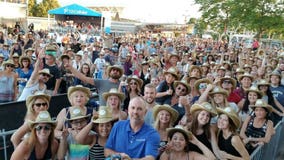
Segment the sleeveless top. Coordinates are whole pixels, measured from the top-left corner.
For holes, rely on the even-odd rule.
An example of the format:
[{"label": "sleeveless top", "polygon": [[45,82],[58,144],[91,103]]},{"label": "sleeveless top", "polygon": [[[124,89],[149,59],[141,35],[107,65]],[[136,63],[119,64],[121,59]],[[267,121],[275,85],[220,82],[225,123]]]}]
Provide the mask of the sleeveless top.
[{"label": "sleeveless top", "polygon": [[233,134],[229,136],[226,140],[223,136],[223,132],[221,130],[218,136],[218,145],[221,151],[224,151],[228,153],[229,154],[239,157],[241,157],[241,156],[238,151],[233,147],[235,146],[233,146],[231,141],[232,141]]},{"label": "sleeveless top", "polygon": [[[255,117],[251,117],[251,118],[246,129],[245,134],[248,137],[260,138],[265,137],[265,136],[267,129],[267,124],[268,120],[266,120],[262,127],[258,128],[257,128],[253,126],[254,120]],[[257,146],[253,147],[252,144],[256,143],[254,142],[250,142],[245,145],[245,146],[249,153],[252,153]]]},{"label": "sleeveless top", "polygon": [[[213,151],[212,148],[211,143],[208,139],[204,131],[203,133],[199,135],[195,135],[198,140],[206,146],[209,150]],[[199,152],[197,153],[203,154],[203,153],[198,146],[195,145],[191,143],[189,143],[189,150],[192,151]]]},{"label": "sleeveless top", "polygon": [[23,89],[22,93],[18,99],[17,101],[22,101],[26,100],[26,98],[30,96],[35,94],[36,93],[46,93],[46,88],[45,84],[44,87],[41,91],[39,85],[39,84],[37,81],[36,83],[28,87],[27,86]]},{"label": "sleeveless top", "polygon": [[45,160],[52,159],[52,157],[51,144],[49,141],[48,146],[48,148],[46,150],[43,158],[42,159],[38,159],[36,156],[35,147],[31,153],[29,158],[27,159],[30,160]]},{"label": "sleeveless top", "polygon": [[86,145],[78,144],[73,137],[72,134],[69,134],[67,138],[68,146],[68,154],[67,159],[70,160],[88,160],[89,156],[89,145]]},{"label": "sleeveless top", "polygon": [[89,160],[103,160],[105,159],[104,152],[104,146],[102,146],[99,144],[98,143],[98,135],[96,135],[96,143],[90,148],[89,153]]},{"label": "sleeveless top", "polygon": [[14,76],[3,76],[1,77],[0,78],[0,101],[5,102],[13,101],[14,95],[15,94],[14,91],[14,80],[15,82]]},{"label": "sleeveless top", "polygon": [[[170,151],[169,160],[176,160],[176,157],[173,157]],[[188,155],[186,159],[184,160],[189,160],[190,159],[189,156],[189,152],[186,154]]]}]

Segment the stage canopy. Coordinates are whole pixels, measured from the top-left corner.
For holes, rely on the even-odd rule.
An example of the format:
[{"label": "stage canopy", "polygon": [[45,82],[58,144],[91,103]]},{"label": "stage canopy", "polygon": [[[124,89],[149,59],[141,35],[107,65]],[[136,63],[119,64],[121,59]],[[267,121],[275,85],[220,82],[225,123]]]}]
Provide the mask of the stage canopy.
[{"label": "stage canopy", "polygon": [[73,16],[71,15],[76,16],[82,16],[97,17],[101,17],[102,15],[102,14],[90,9],[77,4],[73,4],[69,5],[62,7],[51,10],[48,11],[48,14],[57,15],[64,15],[69,16],[67,15]]}]

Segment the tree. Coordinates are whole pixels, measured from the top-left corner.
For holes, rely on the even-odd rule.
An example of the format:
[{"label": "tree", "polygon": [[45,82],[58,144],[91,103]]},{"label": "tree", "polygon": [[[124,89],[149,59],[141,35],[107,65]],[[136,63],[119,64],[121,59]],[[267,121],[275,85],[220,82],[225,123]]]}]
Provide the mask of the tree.
[{"label": "tree", "polygon": [[[38,4],[34,3],[36,2],[36,0],[29,0],[29,11],[29,15],[37,17],[47,17],[48,15],[48,10],[54,9],[60,7],[58,1],[56,0],[44,0]],[[31,4],[30,2],[31,1]]]},{"label": "tree", "polygon": [[229,30],[239,31],[244,29],[256,32],[258,38],[263,34],[271,31],[272,30],[279,30],[283,31],[284,18],[283,11],[284,11],[283,2],[282,3],[278,0],[225,0],[194,0],[197,4],[201,5],[200,11],[202,12],[202,16],[198,23],[203,23],[211,26],[211,29],[223,33]]}]

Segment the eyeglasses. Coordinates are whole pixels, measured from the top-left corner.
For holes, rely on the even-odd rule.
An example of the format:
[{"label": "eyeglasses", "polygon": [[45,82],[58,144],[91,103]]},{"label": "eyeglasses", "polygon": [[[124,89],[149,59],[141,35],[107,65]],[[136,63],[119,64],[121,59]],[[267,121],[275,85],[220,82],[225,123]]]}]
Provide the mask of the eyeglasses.
[{"label": "eyeglasses", "polygon": [[50,131],[51,130],[51,126],[47,125],[43,126],[37,126],[35,127],[36,131],[38,131],[42,130],[42,129],[46,131]]},{"label": "eyeglasses", "polygon": [[200,84],[199,85],[199,89],[203,89],[207,88],[207,84],[206,83],[202,83]]},{"label": "eyeglasses", "polygon": [[232,84],[232,82],[228,80],[224,80],[226,81],[223,81],[223,83],[228,84]]},{"label": "eyeglasses", "polygon": [[49,105],[45,102],[46,103],[37,103],[33,104],[37,107],[45,106]]},{"label": "eyeglasses", "polygon": [[11,65],[7,64],[6,67],[9,67],[14,68],[14,65]]},{"label": "eyeglasses", "polygon": [[48,74],[44,73],[42,73],[42,76],[50,77]]},{"label": "eyeglasses", "polygon": [[186,90],[187,89],[180,87],[178,87],[176,88],[182,92],[185,92]]}]

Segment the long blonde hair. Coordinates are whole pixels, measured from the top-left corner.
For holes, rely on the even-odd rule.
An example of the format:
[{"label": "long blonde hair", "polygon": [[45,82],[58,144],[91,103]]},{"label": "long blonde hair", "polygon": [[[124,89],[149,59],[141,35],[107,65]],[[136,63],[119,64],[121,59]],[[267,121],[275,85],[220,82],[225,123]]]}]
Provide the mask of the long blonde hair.
[{"label": "long blonde hair", "polygon": [[41,99],[47,103],[47,107],[49,108],[49,100],[45,97],[41,96],[43,97],[39,97],[32,99],[32,101],[28,104],[29,105],[25,107],[27,107],[26,117],[25,115],[25,120],[34,120],[36,117],[37,116],[33,108],[33,106],[36,100]]},{"label": "long blonde hair", "polygon": [[[154,120],[154,128],[157,130],[161,129],[160,128],[160,121],[159,116],[161,112],[159,110],[159,114],[158,112],[155,122]],[[170,120],[169,124],[167,128],[169,128],[173,127],[174,123],[172,120],[172,116],[170,113]]]}]

